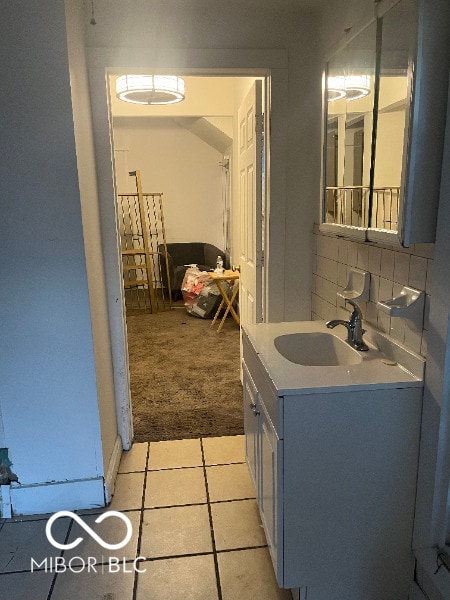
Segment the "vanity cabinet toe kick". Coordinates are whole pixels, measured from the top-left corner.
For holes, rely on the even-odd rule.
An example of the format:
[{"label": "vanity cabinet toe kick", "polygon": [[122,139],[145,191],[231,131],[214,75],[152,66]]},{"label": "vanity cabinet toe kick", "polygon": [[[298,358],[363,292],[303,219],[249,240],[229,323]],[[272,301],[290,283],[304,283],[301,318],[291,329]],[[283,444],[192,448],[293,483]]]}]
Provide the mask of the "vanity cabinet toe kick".
[{"label": "vanity cabinet toe kick", "polygon": [[247,464],[255,486],[257,501],[278,584],[282,588],[307,588],[307,600],[328,600],[332,598],[350,600],[407,600],[409,588],[414,578],[414,562],[411,544],[413,524],[422,397],[422,387],[280,395],[258,353],[244,331],[243,349],[244,416]]}]

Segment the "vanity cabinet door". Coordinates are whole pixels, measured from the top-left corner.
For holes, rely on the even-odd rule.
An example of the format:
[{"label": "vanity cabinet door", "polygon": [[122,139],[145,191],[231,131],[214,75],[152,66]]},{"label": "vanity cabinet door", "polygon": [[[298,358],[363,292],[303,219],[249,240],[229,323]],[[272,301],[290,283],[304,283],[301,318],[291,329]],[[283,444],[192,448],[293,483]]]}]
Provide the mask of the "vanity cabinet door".
[{"label": "vanity cabinet door", "polygon": [[259,402],[258,393],[254,382],[244,362],[243,364],[243,386],[245,445],[246,459],[253,482],[257,491],[258,487],[257,460],[258,456],[258,424]]},{"label": "vanity cabinet door", "polygon": [[[267,541],[278,583],[281,587],[283,583],[283,568],[282,559],[283,553],[281,549],[283,540],[282,527],[283,520],[282,516],[283,504],[282,498],[278,500],[278,494],[282,495],[282,472],[283,442],[279,439],[262,397],[259,392],[245,362],[243,362],[244,427],[245,431],[246,459],[253,482],[255,486],[256,497]],[[277,399],[269,394],[266,399],[269,406],[273,406]],[[258,385],[262,383],[257,377]]]},{"label": "vanity cabinet door", "polygon": [[282,500],[279,502],[279,494],[282,494],[281,478],[282,452],[282,441],[279,440],[274,428],[262,402],[261,403],[259,421],[260,476],[260,481],[258,499],[259,508],[278,582],[281,586],[282,580],[282,569],[281,560],[282,552],[278,553],[282,543],[282,534],[280,525],[282,524]]}]

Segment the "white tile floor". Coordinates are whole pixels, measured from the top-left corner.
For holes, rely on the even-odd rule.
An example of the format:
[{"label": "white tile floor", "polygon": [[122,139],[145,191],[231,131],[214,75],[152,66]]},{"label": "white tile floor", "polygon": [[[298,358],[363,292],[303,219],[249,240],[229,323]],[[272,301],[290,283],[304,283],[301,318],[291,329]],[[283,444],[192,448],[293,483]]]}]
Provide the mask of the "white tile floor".
[{"label": "white tile floor", "polygon": [[[135,444],[122,458],[113,501],[107,510],[124,511],[133,525],[133,534],[127,545],[119,551],[102,549],[99,557],[99,545],[71,519],[59,519],[52,530],[55,539],[69,543],[78,537],[83,537],[83,542],[73,549],[62,551],[67,564],[72,557],[75,571],[78,565],[88,564],[88,557],[96,557],[96,571],[49,573],[42,569],[30,573],[31,557],[38,561],[58,554],[45,537],[46,515],[0,521],[0,600],[291,600],[291,593],[277,586],[249,475],[244,460],[244,436]],[[112,518],[96,525],[95,520],[102,511],[81,511],[85,523],[111,544],[123,539],[125,530]],[[119,554],[125,562],[118,573],[109,572],[108,558]],[[146,558],[136,565],[144,572],[138,573],[133,570],[133,561],[137,556]]]}]

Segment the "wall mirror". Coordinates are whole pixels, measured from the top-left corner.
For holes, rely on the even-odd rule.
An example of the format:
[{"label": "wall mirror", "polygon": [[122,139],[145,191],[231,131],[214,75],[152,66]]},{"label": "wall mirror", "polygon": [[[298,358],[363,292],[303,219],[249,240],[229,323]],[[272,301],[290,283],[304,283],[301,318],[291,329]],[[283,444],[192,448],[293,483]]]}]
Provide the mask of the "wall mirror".
[{"label": "wall mirror", "polygon": [[326,65],[324,81],[324,111],[322,221],[321,229],[357,239],[408,245],[414,243],[434,241],[446,108],[445,101],[448,79],[446,45],[447,27],[438,24],[446,20],[422,0],[401,0],[384,7],[380,2],[376,18],[356,34],[348,38],[331,57]]}]

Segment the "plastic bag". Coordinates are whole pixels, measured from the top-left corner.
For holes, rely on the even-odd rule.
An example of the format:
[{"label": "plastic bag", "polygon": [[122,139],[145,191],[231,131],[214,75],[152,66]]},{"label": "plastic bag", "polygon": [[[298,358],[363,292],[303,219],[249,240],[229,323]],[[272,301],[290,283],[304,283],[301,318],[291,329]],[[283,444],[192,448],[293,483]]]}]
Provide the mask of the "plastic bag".
[{"label": "plastic bag", "polygon": [[219,290],[207,271],[200,271],[195,265],[187,269],[182,285],[182,294],[186,310],[190,314],[202,318],[213,318],[221,300],[221,296]]}]

